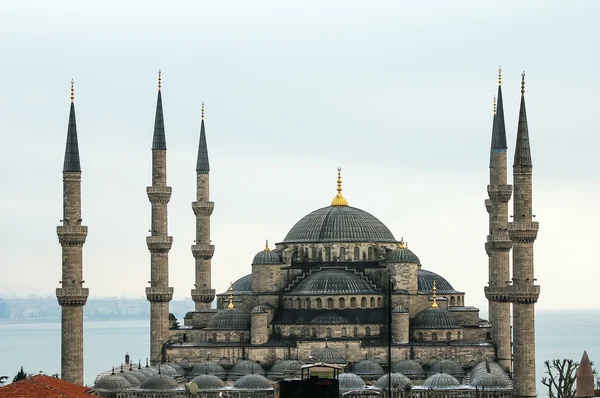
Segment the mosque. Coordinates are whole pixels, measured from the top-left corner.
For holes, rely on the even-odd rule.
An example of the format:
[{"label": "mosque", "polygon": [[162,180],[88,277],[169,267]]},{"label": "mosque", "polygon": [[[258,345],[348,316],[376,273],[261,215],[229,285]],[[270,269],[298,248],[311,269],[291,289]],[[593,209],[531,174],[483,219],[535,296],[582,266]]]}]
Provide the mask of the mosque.
[{"label": "mosque", "polygon": [[[513,167],[514,186],[507,184],[507,146],[502,96],[501,75],[499,69],[490,151],[490,182],[485,206],[489,214],[489,231],[485,245],[489,260],[489,279],[485,291],[489,304],[489,320],[480,319],[478,308],[467,305],[465,292],[419,260],[418,256],[381,221],[368,212],[351,206],[343,194],[341,168],[337,174],[337,192],[329,204],[300,218],[281,241],[259,251],[251,260],[252,272],[234,281],[228,290],[217,295],[211,284],[211,262],[215,249],[210,237],[210,218],[214,208],[209,189],[210,168],[203,106],[196,169],[197,196],[191,207],[196,219],[196,243],[190,248],[195,262],[195,282],[190,295],[196,306],[180,323],[168,310],[173,291],[168,282],[168,254],[174,239],[168,235],[167,208],[171,193],[166,174],[166,137],[163,118],[160,74],[152,149],[152,185],[146,188],[152,211],[150,236],[145,238],[151,255],[149,286],[145,290],[150,306],[150,364],[134,364],[127,358],[123,368],[100,375],[93,389],[104,395],[140,397],[221,396],[224,391],[230,396],[272,397],[277,392],[277,381],[297,376],[304,365],[321,362],[343,367],[339,390],[386,389],[389,370],[393,386],[419,396],[430,390],[454,391],[454,396],[474,396],[481,388],[498,397],[536,397],[535,384],[534,307],[540,291],[533,274],[533,247],[539,224],[532,220],[532,166],[524,96],[525,88],[524,75]],[[79,153],[72,90],[64,169],[64,220],[57,233],[63,248],[63,281],[56,293],[63,310],[62,349],[62,378],[83,384],[82,311],[89,291],[81,286],[81,252],[88,229],[81,224]],[[509,222],[508,203],[513,196],[513,220]],[[513,257],[511,273],[509,257]],[[513,330],[511,334],[511,305]]]}]

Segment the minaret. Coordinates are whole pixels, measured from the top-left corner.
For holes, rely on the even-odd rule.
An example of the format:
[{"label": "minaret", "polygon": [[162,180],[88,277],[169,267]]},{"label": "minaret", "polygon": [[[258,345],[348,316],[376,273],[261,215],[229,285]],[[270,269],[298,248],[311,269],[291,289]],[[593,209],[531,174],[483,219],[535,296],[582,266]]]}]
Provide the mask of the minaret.
[{"label": "minaret", "polygon": [[[485,202],[486,208],[489,214],[489,232],[485,246],[489,259],[489,287],[493,289],[505,286],[510,279],[509,252],[512,246],[507,230],[508,218],[508,205],[512,192],[512,186],[507,184],[507,147],[501,83],[501,67],[498,71],[498,82],[497,105],[494,101],[494,113],[490,157],[490,181],[487,187],[489,198]],[[486,295],[489,301],[489,319],[492,326],[492,338],[496,348],[496,361],[505,369],[510,370],[511,366],[510,302],[503,301],[496,295],[486,291]]]},{"label": "minaret", "polygon": [[539,285],[535,285],[533,254],[533,246],[540,225],[532,220],[532,164],[524,95],[525,85],[523,71],[522,78],[521,91],[522,95],[521,100],[513,169],[514,196],[513,203],[513,222],[508,224],[508,229],[513,245],[513,284],[509,290],[509,298],[513,305],[513,339],[514,367],[513,371],[514,397],[536,397],[535,346],[535,318],[534,305],[538,299],[540,291]]},{"label": "minaret", "polygon": [[62,271],[61,288],[56,288],[56,295],[62,310],[61,319],[61,378],[80,385],[84,385],[83,372],[83,307],[86,303],[89,293],[89,289],[83,288],[82,263],[82,247],[86,239],[88,228],[82,225],[81,208],[81,174],[74,103],[74,83],[71,79],[71,102],[66,146],[63,169],[63,213],[62,226],[57,226],[57,233],[62,249]]},{"label": "minaret", "polygon": [[171,196],[171,187],[166,186],[166,142],[162,107],[161,86],[161,73],[159,70],[158,87],[158,94],[153,138],[152,149],[152,186],[147,187],[147,195],[151,204],[151,236],[146,237],[146,242],[151,255],[151,273],[150,286],[145,289],[147,298],[150,303],[150,358],[152,365],[161,362],[161,355],[163,346],[169,339],[168,331],[169,327],[169,303],[173,295],[173,288],[169,287],[168,268],[168,253],[171,248],[173,239],[168,235],[167,206]]},{"label": "minaret", "polygon": [[204,119],[204,103],[202,103],[202,113],[200,134],[196,169],[197,175],[197,198],[195,202],[192,202],[192,208],[196,218],[196,237],[195,244],[191,246],[192,253],[195,259],[195,282],[194,289],[191,290],[191,296],[195,304],[195,310],[210,309],[213,300],[215,296],[215,290],[211,288],[211,260],[213,256],[215,248],[211,243],[210,234],[210,217],[214,208],[214,203],[209,200],[209,174],[210,170],[206,138]]}]

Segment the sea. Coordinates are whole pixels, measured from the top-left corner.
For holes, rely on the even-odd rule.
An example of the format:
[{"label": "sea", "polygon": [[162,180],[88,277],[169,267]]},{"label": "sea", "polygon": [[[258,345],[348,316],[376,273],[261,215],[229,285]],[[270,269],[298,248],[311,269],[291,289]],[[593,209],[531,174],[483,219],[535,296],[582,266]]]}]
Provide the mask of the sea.
[{"label": "sea", "polygon": [[[568,358],[579,361],[585,349],[591,360],[600,363],[600,310],[589,311],[536,311],[536,377],[538,381],[538,396],[547,396],[547,389],[539,382],[545,373],[544,360]],[[92,386],[97,375],[124,361],[126,353],[135,363],[139,360],[144,364],[149,352],[149,320],[136,320],[126,321],[84,321],[84,380],[87,385]],[[42,372],[49,375],[60,372],[60,322],[53,323],[20,323],[0,324],[0,376],[5,375],[12,379],[22,365],[26,373],[37,373]]]}]

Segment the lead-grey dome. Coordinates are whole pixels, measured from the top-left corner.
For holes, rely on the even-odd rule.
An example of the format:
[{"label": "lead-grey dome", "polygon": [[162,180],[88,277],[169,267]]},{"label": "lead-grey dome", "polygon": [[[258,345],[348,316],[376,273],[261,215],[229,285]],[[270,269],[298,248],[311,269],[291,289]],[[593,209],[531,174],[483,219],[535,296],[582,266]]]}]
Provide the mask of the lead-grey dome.
[{"label": "lead-grey dome", "polygon": [[452,285],[443,277],[433,272],[419,268],[418,273],[418,291],[431,293],[433,289],[433,282],[436,281],[437,294],[461,293],[454,289]]},{"label": "lead-grey dome", "polygon": [[140,384],[146,380],[151,376],[141,371],[133,371],[127,373],[132,375],[139,380]]},{"label": "lead-grey dome", "polygon": [[293,226],[282,243],[305,243],[328,242],[397,242],[390,230],[374,216],[362,210],[348,206],[329,206],[314,211],[304,217]]},{"label": "lead-grey dome", "polygon": [[[232,287],[234,295],[245,294],[252,294],[252,274],[249,274],[233,282]],[[229,288],[226,291],[220,294],[230,294]]]},{"label": "lead-grey dome", "polygon": [[327,269],[322,271],[316,272],[309,275],[295,286],[291,294],[298,295],[331,294],[349,294],[378,293],[372,285],[367,280],[353,272],[337,269]]},{"label": "lead-grey dome", "polygon": [[434,389],[438,390],[443,389],[452,389],[460,387],[460,382],[453,376],[449,374],[445,373],[437,373],[430,376],[424,381],[423,386],[429,389]]},{"label": "lead-grey dome", "polygon": [[480,375],[469,383],[473,387],[489,389],[502,389],[509,388],[510,384],[505,374],[500,374],[487,372]]},{"label": "lead-grey dome", "polygon": [[210,320],[207,325],[206,329],[217,330],[250,330],[250,318],[248,314],[243,313],[236,308],[226,308],[217,312]]},{"label": "lead-grey dome", "polygon": [[403,306],[399,304],[392,309],[392,313],[409,313],[408,309],[407,309]]},{"label": "lead-grey dome", "polygon": [[195,365],[192,369],[191,374],[195,376],[206,374],[215,375],[221,379],[225,379],[225,369],[220,365],[213,361],[207,360],[199,363]]},{"label": "lead-grey dome", "polygon": [[211,391],[220,390],[225,388],[225,383],[221,379],[216,376],[212,374],[202,374],[195,377],[192,381],[197,384],[199,390],[207,391]]},{"label": "lead-grey dome", "polygon": [[[119,373],[120,376],[126,379],[130,383],[133,388],[138,387],[141,385],[142,381],[136,374],[138,372],[128,372],[126,371],[122,373]],[[145,377],[144,380],[145,382]]]},{"label": "lead-grey dome", "polygon": [[179,375],[179,372],[173,367],[165,363],[163,363],[159,365],[159,367],[160,373],[165,375],[172,376],[174,377]]},{"label": "lead-grey dome", "polygon": [[255,361],[245,359],[237,361],[230,370],[227,376],[229,380],[237,380],[243,376],[253,374],[260,375],[264,375],[265,373],[264,369]]},{"label": "lead-grey dome", "polygon": [[398,361],[392,366],[393,372],[400,373],[406,376],[411,379],[421,379],[425,374],[425,373],[421,365],[417,362],[413,360],[409,359],[406,359]]},{"label": "lead-grey dome", "polygon": [[464,370],[462,366],[457,362],[453,360],[449,359],[443,359],[434,363],[430,368],[428,374],[431,375],[438,373],[447,373],[457,378],[462,378],[464,375]]},{"label": "lead-grey dome", "polygon": [[[407,377],[402,374],[398,373],[391,373],[391,379],[392,389],[403,389],[407,387],[412,385],[410,381]],[[388,374],[385,374],[378,379],[375,384],[375,388],[376,387],[383,390],[388,390]]]},{"label": "lead-grey dome", "polygon": [[369,378],[377,378],[381,376],[381,375],[385,373],[381,365],[373,361],[365,359],[366,360],[361,360],[354,364],[352,369],[353,373],[362,377]]},{"label": "lead-grey dome", "polygon": [[97,391],[103,392],[110,391],[123,391],[133,388],[132,384],[125,378],[122,375],[113,373],[103,377],[97,381],[94,385],[93,389]]},{"label": "lead-grey dome", "polygon": [[394,250],[387,254],[387,262],[394,263],[410,263],[421,264],[419,258],[408,248],[403,247]]},{"label": "lead-grey dome", "polygon": [[361,389],[365,387],[365,382],[361,377],[356,374],[350,373],[342,373],[338,375],[339,387],[340,390],[352,390]]},{"label": "lead-grey dome", "polygon": [[310,354],[320,362],[331,364],[345,364],[346,361],[343,355],[338,351],[327,346],[315,350]]},{"label": "lead-grey dome", "polygon": [[177,389],[178,385],[173,377],[161,374],[155,374],[141,384],[140,389],[145,390],[160,391]]},{"label": "lead-grey dome", "polygon": [[322,324],[346,324],[350,321],[345,317],[334,311],[328,311],[318,315],[311,319],[311,323]]},{"label": "lead-grey dome", "polygon": [[254,257],[252,263],[253,265],[270,264],[282,264],[281,259],[278,254],[272,251],[266,249],[257,253]]},{"label": "lead-grey dome", "polygon": [[272,390],[273,386],[270,381],[263,376],[258,374],[248,374],[238,379],[234,384],[234,388],[238,389],[251,390]]},{"label": "lead-grey dome", "polygon": [[411,324],[412,328],[417,329],[451,329],[460,328],[460,327],[456,320],[450,312],[441,308],[429,308],[418,313],[413,320]]},{"label": "lead-grey dome", "polygon": [[272,367],[268,373],[268,377],[274,380],[278,380],[283,379],[286,374],[293,373],[301,374],[301,368],[305,363],[299,360],[278,360]]}]

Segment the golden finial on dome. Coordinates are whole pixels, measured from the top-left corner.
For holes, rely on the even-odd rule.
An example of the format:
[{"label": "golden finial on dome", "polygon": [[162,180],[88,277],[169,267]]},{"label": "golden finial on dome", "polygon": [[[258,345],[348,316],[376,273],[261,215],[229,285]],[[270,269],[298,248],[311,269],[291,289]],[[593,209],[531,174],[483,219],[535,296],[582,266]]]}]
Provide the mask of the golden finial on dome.
[{"label": "golden finial on dome", "polygon": [[496,95],[495,97],[494,95],[493,100],[493,114],[496,115],[497,111]]},{"label": "golden finial on dome", "polygon": [[75,80],[71,79],[71,93],[70,100],[71,98],[71,103],[74,103],[74,81]]},{"label": "golden finial on dome", "polygon": [[162,72],[159,68],[158,73],[158,89],[160,92],[161,88],[161,76]]},{"label": "golden finial on dome", "polygon": [[201,119],[204,120],[204,102],[202,102],[201,111]]},{"label": "golden finial on dome", "polygon": [[403,238],[402,236],[400,243],[399,242],[399,247],[400,249],[404,249],[405,247],[405,243]]},{"label": "golden finial on dome", "polygon": [[270,251],[268,242],[268,238],[267,240],[266,238],[264,251]]},{"label": "golden finial on dome", "polygon": [[502,81],[502,76],[501,74],[502,70],[501,66],[499,66],[498,71],[498,84],[501,85]]},{"label": "golden finial on dome", "polygon": [[524,96],[525,88],[525,79],[524,81],[525,75],[525,71],[523,71],[521,75],[522,77],[521,86],[521,90],[522,96]]},{"label": "golden finial on dome", "polygon": [[437,303],[437,293],[436,280],[434,280],[433,283],[432,293],[433,297],[433,302],[431,306],[431,308],[439,308],[438,304]]},{"label": "golden finial on dome", "polygon": [[331,203],[332,206],[348,206],[348,204],[347,200],[343,197],[342,192],[341,168],[339,166],[337,169],[338,173],[337,184],[337,194],[334,198]]},{"label": "golden finial on dome", "polygon": [[230,282],[229,297],[229,303],[228,307],[229,309],[233,309],[234,308],[233,299],[233,284],[234,283]]}]

